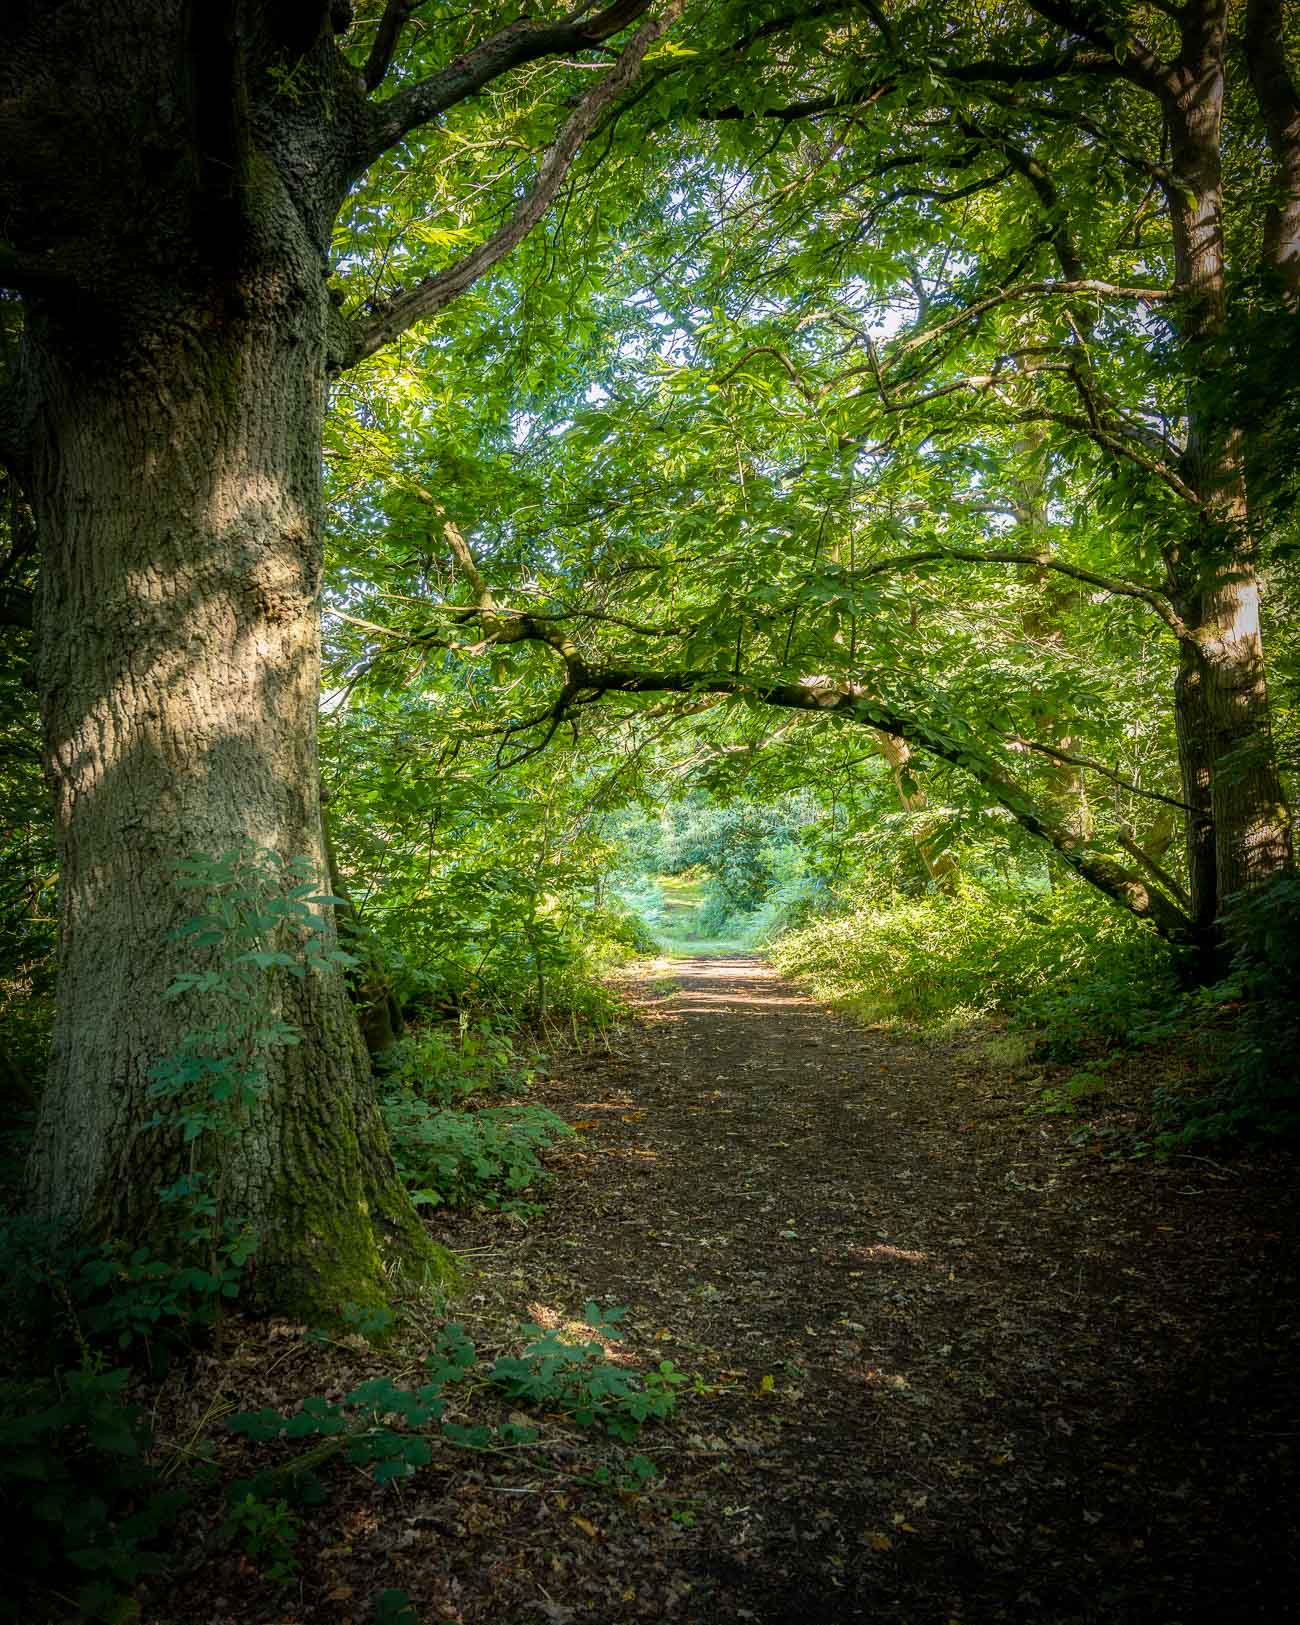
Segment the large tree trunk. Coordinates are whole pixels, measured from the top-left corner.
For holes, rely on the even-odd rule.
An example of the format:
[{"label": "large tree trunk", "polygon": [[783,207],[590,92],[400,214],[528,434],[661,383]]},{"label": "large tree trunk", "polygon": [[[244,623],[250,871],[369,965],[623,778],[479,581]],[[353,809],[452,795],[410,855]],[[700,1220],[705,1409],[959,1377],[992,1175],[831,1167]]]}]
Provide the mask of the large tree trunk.
[{"label": "large tree trunk", "polygon": [[1245,496],[1242,426],[1231,418],[1223,341],[1228,316],[1220,149],[1227,19],[1222,0],[1199,0],[1184,10],[1182,58],[1171,69],[1164,100],[1171,133],[1171,168],[1178,181],[1168,192],[1175,251],[1175,276],[1181,292],[1179,326],[1188,375],[1188,437],[1183,472],[1202,504],[1188,536],[1167,551],[1170,594],[1192,636],[1184,642],[1174,698],[1184,799],[1188,807],[1189,890],[1197,932],[1208,942],[1227,898],[1266,882],[1292,863],[1290,818],[1273,744],[1259,615],[1260,586]]},{"label": "large tree trunk", "polygon": [[[136,110],[150,131],[144,143],[99,133],[102,150],[69,153],[69,201],[33,194],[31,236],[68,229],[63,208],[99,246],[84,271],[33,290],[27,308],[25,379],[38,411],[29,483],[43,552],[36,628],[48,756],[62,862],[59,1014],[30,1173],[35,1209],[90,1236],[142,1241],[160,1233],[158,1190],[181,1170],[177,1136],[150,1126],[149,1069],[179,1048],[197,1013],[164,993],[185,958],[170,935],[201,906],[170,878],[175,860],[253,843],[289,858],[307,856],[326,890],[317,757],[322,504],[319,448],[324,402],[328,305],[323,237],[333,206],[307,207],[296,177],[311,170],[313,107],[282,96],[272,112],[307,133],[284,132],[284,163],[273,167],[256,145],[242,107],[246,71],[225,8],[135,9],[106,25],[84,20],[86,43],[105,59],[86,71],[107,102],[90,119]],[[385,1264],[436,1262],[392,1165],[364,1050],[341,973],[282,979],[279,1015],[302,1032],[299,1045],[271,1052],[266,1091],[228,1144],[205,1135],[203,1157],[222,1159],[224,1206],[259,1233],[252,1294],[260,1303],[318,1313],[382,1297]],[[306,37],[282,45],[296,54],[320,34],[309,17]],[[66,7],[56,26],[77,28]]]},{"label": "large tree trunk", "polygon": [[[318,257],[288,242],[278,264],[244,280],[239,318],[221,298],[170,321],[119,371],[96,373],[47,326],[31,350],[45,412],[33,490],[45,549],[37,629],[48,751],[62,859],[60,996],[52,1068],[30,1168],[37,1210],[94,1235],[146,1236],[158,1229],[157,1190],[179,1171],[176,1138],[150,1127],[149,1067],[178,1048],[194,1012],[163,996],[179,964],[171,933],[196,911],[196,898],[168,881],[175,860],[251,842],[287,857],[307,855],[326,890],[316,755],[321,502],[318,448],[323,403],[325,291]],[[226,1206],[261,1235],[257,1265],[262,1292],[280,1305],[320,1308],[379,1296],[384,1248],[425,1250],[386,1148],[365,1052],[340,974],[283,979],[281,1017],[301,1028],[301,1044],[274,1052],[269,1090],[224,1156]]]},{"label": "large tree trunk", "polygon": [[[414,322],[443,308],[534,229],[590,134],[683,6],[670,0],[647,22],[648,0],[622,0],[532,25],[513,17],[443,65],[377,98],[412,23],[413,4],[383,6],[363,70],[334,44],[354,16],[349,0],[12,0],[0,8],[0,286],[22,294],[24,360],[14,369],[0,353],[0,462],[32,493],[43,553],[39,660],[63,869],[59,1029],[31,1167],[35,1203],[45,1214],[133,1243],[157,1231],[156,1190],[177,1170],[178,1148],[148,1124],[150,1067],[182,1045],[188,1013],[163,997],[183,954],[169,936],[195,909],[169,875],[174,860],[253,842],[286,857],[306,857],[325,883],[316,753],[321,508],[319,462],[328,330],[333,364],[369,355]],[[303,1034],[279,1059],[230,1153],[222,1185],[226,1207],[262,1231],[257,1291],[263,1303],[319,1309],[379,1295],[384,1247],[424,1267],[436,1261],[392,1166],[341,975],[285,982],[280,1015]],[[519,206],[483,244],[384,308],[332,317],[325,282],[333,223],[351,184],[382,155],[518,66],[596,50],[643,22],[563,123]]]},{"label": "large tree trunk", "polygon": [[1196,634],[1196,644],[1184,646],[1174,696],[1184,802],[1194,810],[1188,814],[1189,877],[1194,919],[1202,930],[1209,930],[1228,898],[1257,886],[1289,866],[1292,857],[1290,819],[1271,734],[1270,711],[1259,619],[1259,583],[1249,553],[1212,538],[1196,553],[1211,582],[1207,588],[1175,596],[1183,618]]}]

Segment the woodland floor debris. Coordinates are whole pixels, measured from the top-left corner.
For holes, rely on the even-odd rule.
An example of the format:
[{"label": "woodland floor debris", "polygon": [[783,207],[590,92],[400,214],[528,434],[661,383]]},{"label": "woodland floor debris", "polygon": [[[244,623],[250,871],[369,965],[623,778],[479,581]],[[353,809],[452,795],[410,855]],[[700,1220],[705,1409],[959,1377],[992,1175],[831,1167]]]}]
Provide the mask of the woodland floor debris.
[{"label": "woodland floor debris", "polygon": [[[295,1584],[273,1592],[246,1557],[220,1553],[145,1603],[145,1625],[365,1623],[384,1587],[404,1589],[424,1625],[683,1622],[1108,1625],[1291,1621],[1299,1612],[1296,1194],[1293,1157],[1112,1161],[1074,1118],[1025,1115],[1035,1095],[967,1039],[923,1042],[837,1020],[751,958],[661,963],[628,990],[640,1013],[610,1052],[570,1059],[538,1093],[583,1135],[553,1154],[561,1177],[545,1213],[525,1227],[503,1216],[442,1221],[438,1235],[468,1257],[471,1283],[450,1311],[488,1355],[508,1347],[517,1322],[581,1320],[584,1302],[628,1305],[626,1355],[643,1366],[667,1357],[692,1378],[670,1423],[646,1430],[636,1447],[659,1471],[648,1491],[617,1486],[630,1450],[547,1417],[537,1445],[495,1454],[440,1449],[431,1467],[386,1490],[339,1464],[329,1502],[305,1515]],[[253,1333],[225,1367],[210,1361],[191,1406],[291,1404],[304,1392],[341,1392],[383,1361],[366,1348],[310,1345]],[[172,1396],[177,1431],[191,1369]]]}]

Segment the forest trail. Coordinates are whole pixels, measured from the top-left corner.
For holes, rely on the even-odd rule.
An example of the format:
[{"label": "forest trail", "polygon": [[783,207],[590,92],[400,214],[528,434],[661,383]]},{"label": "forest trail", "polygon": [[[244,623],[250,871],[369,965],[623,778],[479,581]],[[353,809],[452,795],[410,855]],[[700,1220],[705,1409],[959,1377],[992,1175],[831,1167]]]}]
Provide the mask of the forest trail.
[{"label": "forest trail", "polygon": [[1161,1625],[1296,1618],[1295,1191],[1285,1167],[1111,1162],[1071,1144],[1072,1120],[1025,1117],[1026,1092],[966,1043],[923,1043],[836,1019],[752,957],[657,962],[629,991],[640,1017],[615,1048],[568,1064],[542,1093],[584,1136],[558,1157],[560,1180],[543,1217],[507,1239],[496,1221],[461,1221],[453,1242],[489,1246],[481,1285],[528,1296],[531,1312],[553,1321],[578,1316],[587,1298],[630,1306],[628,1347],[639,1364],[668,1357],[694,1378],[671,1425],[648,1429],[638,1447],[663,1475],[651,1494],[523,1497],[469,1563],[497,1577],[491,1598],[460,1596],[465,1621],[897,1622],[1016,1621]]}]

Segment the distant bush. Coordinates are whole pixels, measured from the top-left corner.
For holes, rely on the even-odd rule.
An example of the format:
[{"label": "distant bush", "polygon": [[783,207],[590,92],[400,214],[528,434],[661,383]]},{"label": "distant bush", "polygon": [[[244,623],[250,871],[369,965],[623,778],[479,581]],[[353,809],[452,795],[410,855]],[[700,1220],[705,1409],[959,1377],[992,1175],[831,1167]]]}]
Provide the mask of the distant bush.
[{"label": "distant bush", "polygon": [[832,894],[825,879],[813,873],[801,873],[779,883],[745,922],[745,933],[748,940],[756,946],[764,946],[804,926],[831,903]]},{"label": "distant bush", "polygon": [[588,960],[618,962],[634,957],[652,954],[657,950],[657,941],[647,922],[638,912],[620,907],[604,910],[593,918],[585,943]]},{"label": "distant bush", "polygon": [[893,897],[880,906],[823,916],[775,940],[769,952],[778,969],[807,981],[819,997],[848,1007],[863,1018],[927,1026],[996,1012],[1040,1030],[1042,1044],[1060,1058],[1117,1043],[1176,995],[1168,952],[1149,931],[1075,885],[1035,894],[967,882],[956,896]]}]

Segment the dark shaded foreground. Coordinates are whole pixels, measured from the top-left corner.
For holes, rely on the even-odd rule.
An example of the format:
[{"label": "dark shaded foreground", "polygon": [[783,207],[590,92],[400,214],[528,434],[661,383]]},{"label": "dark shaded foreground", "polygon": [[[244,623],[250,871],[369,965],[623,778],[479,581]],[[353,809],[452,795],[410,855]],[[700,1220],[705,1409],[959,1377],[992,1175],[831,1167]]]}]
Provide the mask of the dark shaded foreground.
[{"label": "dark shaded foreground", "polygon": [[[641,990],[645,1038],[622,1060],[591,1059],[561,1108],[589,1126],[552,1209],[508,1253],[541,1297],[574,1311],[588,1295],[630,1304],[647,1353],[670,1355],[710,1391],[683,1401],[684,1438],[646,1437],[679,1518],[603,1516],[600,1542],[583,1544],[553,1579],[552,1602],[579,1619],[815,1621],[1276,1622],[1297,1616],[1295,1193],[1287,1165],[1121,1164],[1073,1151],[1071,1119],[1025,1118],[1016,1087],[954,1046],[921,1045],[837,1021],[754,960],[679,961]],[[559,1617],[503,1597],[502,1620]]]},{"label": "dark shaded foreground", "polygon": [[[1043,1081],[994,1066],[975,1042],[921,1043],[837,1021],[752,959],[660,963],[629,989],[642,1015],[604,1051],[565,1060],[534,1094],[581,1129],[553,1158],[559,1178],[545,1213],[525,1226],[505,1215],[441,1220],[439,1236],[461,1250],[472,1278],[450,1313],[466,1324],[484,1362],[517,1350],[520,1321],[581,1327],[585,1302],[629,1305],[627,1342],[611,1352],[643,1370],[666,1358],[691,1376],[674,1417],[626,1447],[556,1414],[522,1416],[480,1382],[456,1391],[449,1420],[540,1422],[536,1444],[480,1452],[435,1442],[429,1466],[384,1488],[338,1458],[324,1471],[330,1498],[299,1517],[293,1581],[278,1591],[228,1543],[203,1556],[223,1511],[195,1509],[193,1559],[144,1599],[143,1625],[372,1625],[380,1592],[401,1587],[423,1625],[733,1625],[993,1625],[1277,1625],[1297,1618],[1296,1189],[1294,1159],[1113,1162],[1078,1118],[1025,1116]],[[315,1343],[300,1326],[244,1326],[238,1345],[176,1368],[157,1404],[177,1458],[204,1437],[219,1451],[222,1483],[267,1465],[268,1457],[219,1440],[222,1413],[265,1405],[291,1412],[306,1394],[338,1396],[379,1373],[416,1384],[439,1318],[379,1355],[357,1338]],[[639,1452],[659,1470],[648,1489],[623,1477]]]}]

